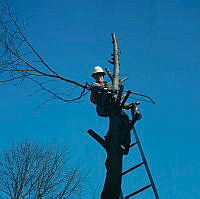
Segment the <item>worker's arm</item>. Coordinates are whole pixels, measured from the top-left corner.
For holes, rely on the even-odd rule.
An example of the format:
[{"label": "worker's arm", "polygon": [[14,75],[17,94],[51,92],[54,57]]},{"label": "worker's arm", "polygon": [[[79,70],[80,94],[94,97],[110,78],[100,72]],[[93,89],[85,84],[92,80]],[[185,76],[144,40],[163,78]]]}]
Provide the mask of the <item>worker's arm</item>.
[{"label": "worker's arm", "polygon": [[115,93],[112,88],[112,84],[110,84],[106,82],[105,82],[101,84],[97,83],[94,83],[91,87],[91,91],[90,100],[93,104],[97,104],[98,99],[103,95],[107,94],[112,95],[114,93]]}]

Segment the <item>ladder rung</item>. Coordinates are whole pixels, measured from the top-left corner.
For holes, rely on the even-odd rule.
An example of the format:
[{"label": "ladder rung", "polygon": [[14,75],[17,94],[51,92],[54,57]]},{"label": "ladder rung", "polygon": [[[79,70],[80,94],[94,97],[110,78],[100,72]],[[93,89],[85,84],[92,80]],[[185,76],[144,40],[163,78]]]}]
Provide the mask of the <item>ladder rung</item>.
[{"label": "ladder rung", "polygon": [[143,162],[142,162],[137,165],[123,172],[122,175],[124,175],[133,170],[139,167],[145,163]]},{"label": "ladder rung", "polygon": [[143,191],[152,186],[151,184],[150,184],[146,186],[133,193],[128,195],[128,196],[125,197],[125,199],[127,199]]},{"label": "ladder rung", "polygon": [[134,143],[130,145],[130,148],[137,144],[137,142],[134,142]]}]

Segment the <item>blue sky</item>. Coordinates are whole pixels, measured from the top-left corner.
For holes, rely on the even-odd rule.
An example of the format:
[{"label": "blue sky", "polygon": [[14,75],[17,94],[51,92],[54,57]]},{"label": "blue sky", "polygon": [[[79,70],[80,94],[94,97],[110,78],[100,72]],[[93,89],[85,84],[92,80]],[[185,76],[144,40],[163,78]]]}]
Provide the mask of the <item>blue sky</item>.
[{"label": "blue sky", "polygon": [[[67,1],[63,0],[55,1],[51,0],[35,1],[20,0],[13,3],[13,7],[19,18],[23,19],[27,22],[26,33],[32,44],[51,66],[61,74],[76,81],[83,83],[92,81],[90,74],[94,66],[98,64],[105,67],[113,68],[107,61],[112,53],[111,33],[115,31],[122,52],[121,59],[121,77],[129,75],[129,79],[125,84],[126,88],[152,96],[157,103],[156,105],[141,103],[140,107],[143,114],[142,120],[137,123],[136,128],[140,138],[161,199],[177,199],[181,198],[196,199],[200,198],[200,180],[199,134],[200,88],[199,84],[200,70],[200,2],[195,0],[186,1],[170,0],[157,1],[153,0],[143,0],[139,1],[131,0],[103,0]],[[89,96],[85,97],[80,104],[65,104],[61,102],[53,102],[42,106],[36,114],[36,107],[43,101],[43,96],[37,95],[32,97],[28,96],[34,90],[28,85],[16,86],[12,84],[0,85],[1,99],[0,108],[1,112],[0,119],[0,149],[6,149],[12,141],[22,141],[26,139],[31,139],[46,143],[69,144],[71,150],[72,160],[80,162],[81,168],[89,172],[87,181],[88,190],[83,198],[91,198],[93,193],[97,189],[96,198],[98,198],[104,182],[105,173],[104,162],[106,157],[105,153],[95,141],[87,135],[86,131],[90,128],[104,136],[108,128],[108,119],[97,117],[94,106],[89,102]],[[144,172],[141,168],[123,179],[123,191],[126,196],[147,182]],[[124,159],[124,169],[130,167],[138,161],[137,149],[133,149],[129,157]],[[143,198],[148,199],[154,198],[151,191],[147,190],[134,198],[139,199]]]}]

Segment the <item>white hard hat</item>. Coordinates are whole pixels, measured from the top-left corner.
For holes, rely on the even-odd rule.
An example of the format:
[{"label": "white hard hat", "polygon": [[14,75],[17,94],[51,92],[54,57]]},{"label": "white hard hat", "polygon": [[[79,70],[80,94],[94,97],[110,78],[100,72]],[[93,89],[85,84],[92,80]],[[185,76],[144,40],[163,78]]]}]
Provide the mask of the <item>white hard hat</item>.
[{"label": "white hard hat", "polygon": [[105,73],[103,69],[101,69],[103,68],[99,66],[95,66],[93,72],[91,76],[94,77],[94,75],[98,73],[103,73],[101,74],[105,75]]}]

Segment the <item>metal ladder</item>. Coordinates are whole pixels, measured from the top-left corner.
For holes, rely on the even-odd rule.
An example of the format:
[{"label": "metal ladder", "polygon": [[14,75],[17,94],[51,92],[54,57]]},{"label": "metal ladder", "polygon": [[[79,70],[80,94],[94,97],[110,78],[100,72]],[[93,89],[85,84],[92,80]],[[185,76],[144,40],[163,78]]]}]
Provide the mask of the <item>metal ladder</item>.
[{"label": "metal ladder", "polygon": [[127,170],[123,172],[122,171],[122,176],[123,176],[139,167],[143,165],[144,165],[145,169],[149,179],[150,183],[150,184],[147,185],[132,193],[124,197],[124,199],[128,199],[133,196],[134,196],[139,193],[151,187],[154,193],[155,197],[155,199],[159,199],[159,196],[157,190],[155,186],[154,181],[149,168],[143,151],[142,146],[141,144],[135,128],[133,126],[133,133],[136,141],[133,144],[132,143],[130,147],[132,147],[136,145],[137,145],[142,159],[142,162]]},{"label": "metal ladder", "polygon": [[[158,193],[155,186],[153,179],[144,154],[141,143],[140,142],[139,138],[136,131],[134,127],[132,128],[133,132],[136,142],[135,142],[129,146],[132,147],[138,145],[138,148],[141,155],[142,161],[142,162],[131,168],[123,172],[122,171],[122,176],[123,176],[139,167],[143,165],[144,165],[150,182],[151,183],[134,192],[124,197],[122,196],[121,195],[120,199],[128,199],[133,196],[134,196],[139,193],[151,187],[154,193],[155,197],[155,199],[159,199]],[[92,137],[105,149],[105,140],[100,136],[92,130],[90,128],[88,131],[88,134]]]}]

